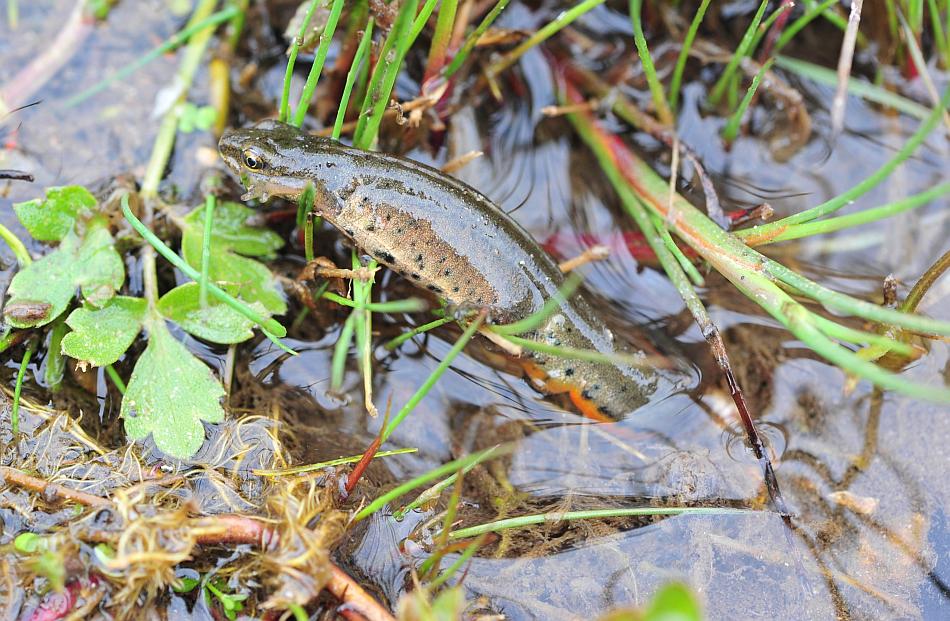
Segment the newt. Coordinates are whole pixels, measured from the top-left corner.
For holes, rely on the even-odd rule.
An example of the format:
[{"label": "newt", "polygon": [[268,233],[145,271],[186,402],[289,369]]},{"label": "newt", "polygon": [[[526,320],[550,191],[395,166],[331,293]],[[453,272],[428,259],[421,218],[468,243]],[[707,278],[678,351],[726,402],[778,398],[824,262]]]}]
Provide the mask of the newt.
[{"label": "newt", "polygon": [[[289,125],[267,119],[253,126],[224,133],[218,147],[223,160],[240,177],[248,190],[243,199],[279,197],[296,202],[311,183],[314,189],[314,212],[346,236],[355,247],[458,309],[487,310],[492,321],[500,324],[520,320],[536,312],[564,286],[565,278],[555,262],[519,224],[479,191],[439,170],[404,157],[352,148],[330,138],[316,137]],[[536,388],[550,395],[567,395],[580,414],[597,421],[617,421],[648,403],[662,385],[661,392],[669,392],[670,380],[661,370],[623,364],[582,361],[527,350],[518,360]],[[522,337],[563,347],[645,358],[645,354],[615,337],[580,291],[565,300],[541,325]]]}]

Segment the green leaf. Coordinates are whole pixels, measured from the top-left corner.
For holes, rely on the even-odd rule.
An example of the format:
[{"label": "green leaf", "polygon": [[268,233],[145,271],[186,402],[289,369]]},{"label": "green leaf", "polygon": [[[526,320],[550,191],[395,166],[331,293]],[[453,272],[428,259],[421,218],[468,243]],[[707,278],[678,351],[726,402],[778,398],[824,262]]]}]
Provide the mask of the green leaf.
[{"label": "green leaf", "polygon": [[220,422],[225,416],[220,402],[225,392],[210,370],[170,334],[163,319],[151,316],[144,323],[149,332],[149,343],[138,360],[132,373],[121,408],[126,431],[131,439],[140,440],[151,434],[156,446],[162,451],[176,458],[185,459],[194,454],[204,442],[204,429],[201,421]]},{"label": "green leaf", "polygon": [[699,605],[691,591],[684,584],[672,583],[661,588],[654,596],[644,616],[644,621],[701,621],[702,617]]},{"label": "green leaf", "polygon": [[211,106],[203,106],[199,107],[190,102],[186,102],[180,109],[179,122],[179,130],[184,133],[190,133],[196,131],[207,131],[214,123],[216,116],[216,110]]},{"label": "green leaf", "polygon": [[64,590],[66,573],[65,562],[63,555],[54,551],[44,550],[26,562],[26,566],[31,570],[47,579],[54,590],[58,592]]},{"label": "green leaf", "polygon": [[[249,257],[270,257],[284,242],[272,231],[247,225],[247,220],[256,213],[252,210],[235,202],[223,202],[215,206],[208,271],[209,279],[215,283],[235,286],[231,292],[250,305],[258,301],[269,313],[277,315],[285,313],[287,306],[281,287],[272,273],[265,265]],[[186,262],[196,269],[201,269],[204,207],[193,210],[185,219],[185,225],[182,230],[182,255]]]},{"label": "green leaf", "polygon": [[[285,313],[287,306],[284,296],[272,272],[263,264],[255,260],[212,247],[209,263],[208,277],[212,281],[231,290],[237,297],[249,304],[260,302],[269,313],[277,315]],[[186,261],[197,268],[200,264],[200,247],[192,254],[193,248],[185,245],[183,240],[183,253]]]},{"label": "green leaf", "polygon": [[132,343],[140,331],[147,308],[146,300],[139,298],[116,296],[100,309],[90,308],[77,308],[66,318],[66,323],[73,330],[62,339],[62,353],[78,360],[87,362],[94,366],[104,366],[116,362]]},{"label": "green leaf", "polygon": [[[220,201],[215,207],[212,228],[212,247],[235,252],[246,256],[271,257],[284,243],[280,236],[266,228],[250,226],[246,222],[258,213],[242,204],[230,201]],[[183,236],[190,237],[188,241],[195,242],[199,252],[196,256],[200,261],[200,250],[204,224],[204,205],[190,212],[185,218],[186,225],[183,229]]]},{"label": "green leaf", "polygon": [[104,217],[96,216],[86,223],[81,236],[75,231],[69,232],[56,250],[29,265],[16,274],[8,289],[9,299],[3,313],[6,319],[14,327],[25,328],[45,325],[63,313],[79,287],[89,304],[100,307],[113,297],[125,278],[124,264],[121,257],[116,251]]},{"label": "green leaf", "polygon": [[74,282],[80,287],[83,296],[87,302],[97,307],[101,307],[113,297],[124,281],[125,277],[124,262],[116,250],[113,239],[103,219],[102,224],[89,229],[83,242],[79,249],[77,260],[73,267]]},{"label": "green leaf", "polygon": [[[209,298],[206,307],[200,305],[200,285],[194,282],[190,282],[173,289],[162,296],[157,305],[159,312],[167,318],[175,322],[192,335],[212,342],[224,344],[238,343],[252,338],[254,323],[230,307],[213,298]],[[264,306],[258,302],[251,305],[258,312],[265,312]]]},{"label": "green leaf", "polygon": [[180,593],[190,593],[193,589],[201,583],[198,579],[187,577],[180,577],[178,586],[173,585],[172,587],[175,592]]},{"label": "green leaf", "polygon": [[453,587],[441,591],[436,597],[432,605],[432,619],[435,621],[454,621],[452,620],[463,618],[463,613],[467,605],[463,591],[460,587]]},{"label": "green leaf", "polygon": [[223,580],[215,579],[204,584],[206,591],[212,594],[219,601],[223,608],[226,616],[230,621],[236,620],[236,614],[244,609],[244,601],[248,598],[248,594],[233,594],[227,593],[227,585]]},{"label": "green leaf", "polygon": [[61,241],[72,229],[77,216],[83,211],[93,209],[98,202],[87,189],[81,186],[48,187],[45,198],[14,204],[14,209],[21,223],[37,241]]},{"label": "green leaf", "polygon": [[25,532],[16,536],[13,543],[16,551],[22,554],[32,554],[46,549],[46,540],[41,536],[35,533],[29,532]]}]

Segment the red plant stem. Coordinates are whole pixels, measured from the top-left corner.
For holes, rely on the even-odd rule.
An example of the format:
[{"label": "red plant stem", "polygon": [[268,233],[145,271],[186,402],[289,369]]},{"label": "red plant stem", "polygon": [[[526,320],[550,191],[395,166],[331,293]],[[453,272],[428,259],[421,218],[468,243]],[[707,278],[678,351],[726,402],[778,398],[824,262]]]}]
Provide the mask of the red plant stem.
[{"label": "red plant stem", "polygon": [[782,12],[776,20],[767,35],[766,40],[759,56],[758,64],[764,64],[771,56],[776,41],[783,31],[795,5],[795,0],[784,0],[780,9]]},{"label": "red plant stem", "polygon": [[63,28],[49,46],[44,51],[0,88],[0,114],[6,109],[13,109],[27,101],[49,81],[78,51],[87,37],[93,30],[95,20],[85,14],[86,1],[77,0],[72,12]]},{"label": "red plant stem", "polygon": [[364,618],[368,621],[394,621],[394,617],[380,605],[378,601],[366,591],[345,572],[336,565],[331,563],[331,577],[325,588],[345,605],[338,610],[344,617],[356,621]]},{"label": "red plant stem", "polygon": [[381,437],[379,434],[366,450],[360,460],[356,465],[347,479],[345,487],[345,492],[348,497],[352,493],[364,472],[376,454],[381,444]]}]

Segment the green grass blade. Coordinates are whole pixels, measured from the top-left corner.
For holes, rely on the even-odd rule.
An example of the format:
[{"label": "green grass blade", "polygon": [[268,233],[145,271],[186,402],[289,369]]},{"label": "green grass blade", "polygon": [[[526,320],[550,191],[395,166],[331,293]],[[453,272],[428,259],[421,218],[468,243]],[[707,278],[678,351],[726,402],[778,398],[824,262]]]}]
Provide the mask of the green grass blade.
[{"label": "green grass blade", "polygon": [[848,343],[877,345],[906,356],[911,356],[914,352],[914,348],[906,343],[882,335],[850,328],[816,315],[812,314],[811,319],[817,328],[831,338]]},{"label": "green grass blade", "polygon": [[[948,31],[944,27],[938,5],[937,0],[927,0],[928,4],[928,9],[934,42],[945,69],[950,68],[950,39],[948,39]],[[944,8],[947,14],[948,23],[950,23],[950,4],[944,2]]]},{"label": "green grass blade", "polygon": [[296,110],[292,124],[297,127],[301,127],[306,116],[307,111],[317,85],[318,80],[322,71],[329,48],[345,3],[344,0],[334,0],[328,19],[320,38],[320,43]]},{"label": "green grass blade", "polygon": [[661,122],[668,127],[673,127],[674,119],[652,60],[647,42],[645,38],[642,23],[642,0],[629,0],[629,13],[634,32],[635,43],[644,73],[646,77],[653,101],[654,107]]},{"label": "green grass blade", "polygon": [[335,343],[331,366],[331,389],[335,391],[339,391],[342,385],[343,378],[348,351],[353,339],[357,317],[356,311],[347,317],[336,343]]},{"label": "green grass blade", "polygon": [[749,47],[750,52],[756,50],[764,37],[779,18],[787,11],[794,7],[786,3],[782,3],[764,20],[758,28],[752,41]]},{"label": "green grass blade", "polygon": [[32,263],[32,259],[27,249],[20,239],[11,231],[0,222],[0,238],[9,246],[15,257],[21,269]]},{"label": "green grass blade", "polygon": [[404,419],[428,393],[434,386],[482,324],[484,320],[483,314],[475,318],[469,325],[437,367],[388,424],[381,435],[381,441],[386,441]]},{"label": "green grass blade", "polygon": [[[365,455],[363,453],[316,463],[280,469],[252,469],[251,473],[257,476],[271,477],[282,476],[297,475],[321,471],[329,467],[335,467],[340,465],[344,465],[361,461]],[[374,454],[373,459],[391,456],[414,453],[418,452],[418,448],[403,448],[385,451],[378,451]]]},{"label": "green grass blade", "polygon": [[[372,402],[372,366],[371,362],[372,348],[372,312],[367,307],[371,299],[373,280],[358,280],[353,282],[354,296],[359,305],[355,312],[357,316],[355,321],[356,343],[359,356],[359,363],[362,373],[364,386],[365,402],[368,411],[374,415],[378,413]],[[352,253],[352,266],[355,271],[362,267],[355,248]],[[377,263],[372,259],[367,267],[371,270],[376,269]]]},{"label": "green grass blade", "polygon": [[833,232],[879,221],[897,214],[925,205],[946,194],[950,193],[950,181],[933,187],[919,193],[891,203],[877,207],[863,210],[847,215],[813,221],[791,226],[781,233],[771,238],[770,242],[784,241]]},{"label": "green grass blade", "polygon": [[[405,313],[420,312],[427,309],[427,303],[423,300],[419,298],[408,298],[403,300],[397,300],[382,302],[367,303],[364,307],[372,312],[389,313]],[[324,292],[321,297],[328,300],[347,307],[356,308],[360,305],[353,300],[341,296],[332,292]]]},{"label": "green grass blade", "polygon": [[440,71],[445,62],[449,43],[455,23],[457,8],[457,0],[443,0],[440,6],[435,29],[430,46],[423,82],[435,75]]},{"label": "green grass blade", "polygon": [[216,202],[213,194],[208,194],[206,198],[204,227],[203,231],[200,275],[199,284],[199,300],[202,308],[207,307],[208,301],[207,294],[207,290],[211,251],[211,244],[213,217]]},{"label": "green grass blade", "polygon": [[798,18],[789,25],[781,34],[777,40],[773,53],[777,54],[786,45],[806,26],[812,21],[832,6],[838,4],[839,0],[825,0],[820,4],[814,4],[809,8]]},{"label": "green grass blade", "polygon": [[106,365],[105,370],[110,379],[113,383],[120,394],[124,396],[127,390],[126,385],[115,369],[113,365]]},{"label": "green grass blade", "polygon": [[471,559],[478,550],[482,541],[476,540],[469,544],[454,562],[426,586],[431,589],[435,589],[439,587],[449,580],[463,565]]},{"label": "green grass blade", "polygon": [[682,78],[688,57],[699,28],[711,0],[702,0],[702,1],[690,25],[679,53],[672,77],[669,91],[670,106],[674,112],[678,108],[679,96],[681,88]]},{"label": "green grass blade", "polygon": [[279,110],[279,120],[286,123],[289,119],[289,98],[292,78],[297,56],[299,52],[299,47],[305,35],[320,0],[312,0],[309,8],[304,18],[297,36],[292,43],[290,48],[287,65],[286,65]]},{"label": "green grass blade", "polygon": [[685,255],[673,239],[667,227],[656,214],[651,214],[654,227],[657,233],[665,246],[676,260],[683,272],[687,275],[694,286],[702,287],[705,283],[703,278],[694,264]]},{"label": "green grass blade", "polygon": [[532,330],[538,327],[570,298],[581,284],[582,277],[573,271],[566,279],[556,294],[545,301],[541,309],[525,318],[508,324],[491,325],[490,329],[494,332],[505,336],[518,335]]},{"label": "green grass blade", "polygon": [[[840,1],[836,1],[829,6],[820,11],[821,16],[827,21],[832,24],[841,31],[845,31],[847,27],[847,19],[842,16],[834,10],[833,6],[840,4]],[[805,0],[804,2],[809,11],[814,10],[818,7],[816,0]],[[893,7],[893,2],[884,2],[889,9]],[[865,41],[859,39],[863,46]]]},{"label": "green grass blade", "polygon": [[346,78],[344,87],[339,104],[332,135],[332,139],[339,140],[347,111],[354,84],[362,63],[368,52],[372,38],[374,25],[374,21],[371,16],[367,23],[362,37],[356,51]]},{"label": "green grass blade", "polygon": [[906,313],[854,298],[829,289],[778,263],[770,262],[765,271],[779,281],[796,288],[804,295],[818,301],[831,310],[842,312],[884,324],[898,326],[925,334],[945,336],[950,336],[950,322],[942,321],[919,315]]},{"label": "green grass blade", "polygon": [[449,474],[510,452],[510,448],[497,446],[451,461],[406,482],[389,491],[375,499],[354,516],[353,521],[361,521],[379,510],[388,503],[393,501],[408,492],[420,486]]},{"label": "green grass blade", "polygon": [[449,534],[450,539],[461,539],[497,531],[549,523],[557,523],[580,520],[643,516],[680,515],[751,515],[764,512],[744,509],[705,507],[638,507],[636,508],[620,508],[544,513],[510,518],[466,528],[456,530]]},{"label": "green grass blade", "polygon": [[38,341],[34,336],[30,341],[26,349],[18,369],[15,382],[11,413],[11,418],[12,432],[15,438],[19,433],[19,415],[22,385],[25,378],[25,374],[33,354],[36,350]]},{"label": "green grass blade", "polygon": [[425,490],[412,501],[400,509],[393,512],[393,517],[399,520],[411,511],[437,499],[443,491],[457,480],[460,473],[463,475],[466,474],[480,462],[472,462],[449,476],[433,485]]},{"label": "green grass blade", "polygon": [[[425,4],[418,12],[413,22],[410,32],[411,41],[415,41],[425,27],[435,7],[439,0],[426,0]],[[446,5],[455,3],[451,0],[442,0],[442,6],[440,6],[440,13],[445,10]]]},{"label": "green grass blade", "polygon": [[755,293],[761,296],[763,292],[768,296],[763,308],[806,345],[817,353],[845,371],[868,380],[880,387],[916,398],[945,403],[950,403],[950,388],[943,386],[937,387],[915,383],[865,360],[853,352],[833,342],[818,326],[814,320],[814,315],[766,278],[758,274],[751,273],[746,275],[746,280],[736,285],[748,295]]},{"label": "green grass blade", "polygon": [[894,156],[877,170],[847,191],[815,207],[771,223],[736,232],[737,237],[747,240],[761,238],[769,239],[774,234],[780,233],[788,226],[811,221],[834,212],[850,203],[882,182],[922,144],[942,119],[944,111],[950,99],[950,85],[944,92],[939,105],[930,112],[927,118]]},{"label": "green grass blade", "polygon": [[[140,187],[140,195],[147,200],[157,197],[159,184],[164,175],[174,144],[177,133],[179,120],[178,106],[184,102],[209,43],[214,30],[213,26],[207,26],[191,34],[175,76],[176,86],[180,92],[175,104],[164,113],[159,128]],[[216,4],[216,0],[199,0],[196,4],[188,25],[199,23],[211,14]]]},{"label": "green grass blade", "polygon": [[354,146],[368,150],[375,141],[385,111],[388,106],[391,93],[406,53],[413,42],[409,33],[419,0],[408,0],[403,3],[383,46],[363,102],[358,123],[353,139]]},{"label": "green grass blade", "polygon": [[521,57],[527,51],[545,41],[584,14],[603,3],[606,0],[586,0],[559,14],[554,20],[545,25],[508,53],[488,67],[487,74],[492,77],[497,75],[509,67]]},{"label": "green grass blade", "polygon": [[774,63],[774,59],[769,59],[760,69],[754,77],[742,100],[722,130],[722,137],[728,143],[733,142],[737,136],[741,123],[746,111],[750,105],[762,78]]},{"label": "green grass blade", "polygon": [[762,0],[758,9],[744,35],[737,49],[712,89],[708,99],[713,106],[718,105],[741,61],[754,51],[751,46],[758,28],[768,4],[768,0]]},{"label": "green grass blade", "polygon": [[477,43],[478,40],[487,30],[508,4],[510,0],[499,0],[494,6],[486,15],[482,21],[470,35],[466,39],[446,69],[444,74],[446,78],[451,77],[464,63]]},{"label": "green grass blade", "polygon": [[[889,107],[920,120],[927,120],[931,110],[915,102],[874,84],[851,77],[848,82],[848,90],[853,95],[875,103]],[[837,86],[837,75],[835,71],[803,60],[785,56],[779,56],[775,58],[777,66],[814,82],[832,87]]]},{"label": "green grass blade", "polygon": [[418,335],[451,322],[456,321],[451,317],[443,317],[416,327],[387,342],[384,346],[386,349],[391,351],[395,349],[405,342]]}]

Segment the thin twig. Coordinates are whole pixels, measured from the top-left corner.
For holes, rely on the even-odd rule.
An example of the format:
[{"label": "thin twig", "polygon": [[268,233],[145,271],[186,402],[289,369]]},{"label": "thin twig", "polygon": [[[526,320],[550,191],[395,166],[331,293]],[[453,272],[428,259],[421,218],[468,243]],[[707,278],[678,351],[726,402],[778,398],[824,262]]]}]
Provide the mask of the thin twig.
[{"label": "thin twig", "polygon": [[34,182],[34,176],[30,173],[23,171],[8,169],[0,169],[0,179],[9,180],[13,180],[30,182]]},{"label": "thin twig", "polygon": [[608,258],[610,254],[610,248],[602,244],[597,244],[587,248],[580,254],[570,259],[560,262],[558,266],[561,272],[568,273],[578,268],[591,262],[604,260]]},{"label": "thin twig", "polygon": [[842,44],[837,67],[838,83],[831,110],[831,120],[832,136],[840,135],[843,125],[848,87],[860,20],[863,0],[852,0],[848,24]]},{"label": "thin twig", "polygon": [[95,495],[73,489],[32,476],[10,467],[0,466],[0,480],[10,485],[15,485],[37,493],[48,499],[53,498],[72,501],[88,507],[103,508],[108,508],[113,506],[110,500]]}]

